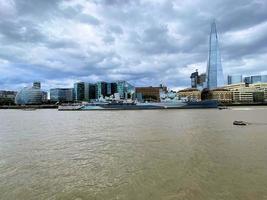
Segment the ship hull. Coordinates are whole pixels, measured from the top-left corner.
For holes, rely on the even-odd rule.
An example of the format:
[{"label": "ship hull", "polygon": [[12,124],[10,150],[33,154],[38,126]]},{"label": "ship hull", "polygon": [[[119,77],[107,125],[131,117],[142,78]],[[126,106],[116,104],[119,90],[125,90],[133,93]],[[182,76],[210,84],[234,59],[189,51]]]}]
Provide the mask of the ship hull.
[{"label": "ship hull", "polygon": [[105,110],[146,110],[167,109],[200,109],[215,108],[219,107],[217,101],[208,100],[210,101],[190,102],[185,102],[165,103],[148,103],[128,104],[91,104],[79,106],[59,106],[59,111],[84,111]]}]

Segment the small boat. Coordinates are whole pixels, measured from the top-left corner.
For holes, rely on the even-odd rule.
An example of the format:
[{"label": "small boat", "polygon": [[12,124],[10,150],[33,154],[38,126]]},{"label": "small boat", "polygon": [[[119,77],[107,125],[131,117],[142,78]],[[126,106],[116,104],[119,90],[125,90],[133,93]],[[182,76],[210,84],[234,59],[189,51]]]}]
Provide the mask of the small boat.
[{"label": "small boat", "polygon": [[249,124],[248,123],[244,121],[235,121],[234,120],[233,125],[245,126]]}]

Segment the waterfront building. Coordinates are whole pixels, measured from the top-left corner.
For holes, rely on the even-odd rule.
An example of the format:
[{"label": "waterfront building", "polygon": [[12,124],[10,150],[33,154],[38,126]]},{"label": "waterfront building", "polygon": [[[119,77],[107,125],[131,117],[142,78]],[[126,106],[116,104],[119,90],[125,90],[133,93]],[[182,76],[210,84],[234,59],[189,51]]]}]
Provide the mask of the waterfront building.
[{"label": "waterfront building", "polygon": [[211,99],[216,100],[219,102],[224,103],[229,103],[233,101],[233,92],[227,89],[220,88],[216,88],[216,89],[211,90]]},{"label": "waterfront building", "polygon": [[223,72],[222,68],[220,51],[219,46],[218,37],[216,28],[216,24],[214,21],[211,25],[211,28],[209,40],[209,50],[208,55],[207,72],[206,70],[207,78],[207,87],[208,89],[212,89],[223,86],[224,84]]},{"label": "waterfront building", "polygon": [[147,87],[136,87],[135,89],[136,95],[135,95],[137,100],[141,102],[145,101],[154,102],[160,102],[160,99],[161,93],[167,93],[167,87],[161,85],[160,87],[151,87],[153,86]]},{"label": "waterfront building", "polygon": [[102,97],[103,97],[103,98],[107,96],[107,82],[100,81],[102,82],[97,82],[96,85],[96,98],[98,99]]},{"label": "waterfront building", "polygon": [[250,84],[244,83],[241,83],[237,84],[227,85],[222,88],[227,89],[233,92],[233,101],[236,102],[256,102],[267,101],[267,83],[258,83]]},{"label": "waterfront building", "polygon": [[242,75],[228,75],[227,79],[228,85],[233,84],[242,83],[243,82]]},{"label": "waterfront building", "polygon": [[135,87],[129,83],[125,81],[118,81],[116,82],[117,88],[117,94],[118,92],[121,99],[126,99],[130,96],[131,99],[132,97],[135,92]]},{"label": "waterfront building", "polygon": [[110,96],[115,94],[116,92],[117,94],[117,83],[113,82],[111,83],[107,83],[107,96]]},{"label": "waterfront building", "polygon": [[179,90],[177,94],[179,98],[187,98],[189,100],[201,100],[201,91],[196,88],[186,88],[188,89]]},{"label": "waterfront building", "polygon": [[17,92],[15,91],[10,91],[0,90],[0,105],[8,105],[13,104],[15,103],[15,99]]},{"label": "waterfront building", "polygon": [[50,89],[50,101],[53,102],[72,102],[74,100],[73,95],[74,97],[74,92],[73,88],[52,88],[54,89]]},{"label": "waterfront building", "polygon": [[89,90],[89,101],[96,99],[96,85],[91,83],[89,83],[89,88],[88,86]]},{"label": "waterfront building", "polygon": [[43,102],[43,92],[42,92],[40,87],[34,83],[32,87],[26,87],[22,89],[22,90],[18,92],[15,98],[15,103],[19,105],[37,104],[42,104]]},{"label": "waterfront building", "polygon": [[48,93],[46,91],[42,91],[42,103],[47,103],[48,99]]},{"label": "waterfront building", "polygon": [[89,101],[95,99],[96,99],[96,84],[89,83],[83,82],[78,82],[74,84],[73,93],[74,94],[73,99],[76,101]]},{"label": "waterfront building", "polygon": [[77,101],[84,101],[85,99],[85,83],[83,82],[77,82],[79,83],[75,83],[74,86],[74,100]]},{"label": "waterfront building", "polygon": [[244,88],[237,90],[233,91],[233,101],[236,102],[249,103],[253,102],[253,90],[252,90],[248,88]]}]

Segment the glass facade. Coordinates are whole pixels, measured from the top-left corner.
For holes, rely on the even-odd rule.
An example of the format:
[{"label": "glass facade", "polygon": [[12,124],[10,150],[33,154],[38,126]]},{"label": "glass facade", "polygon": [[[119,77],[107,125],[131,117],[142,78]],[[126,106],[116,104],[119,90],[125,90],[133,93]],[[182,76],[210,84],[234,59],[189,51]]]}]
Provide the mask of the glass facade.
[{"label": "glass facade", "polygon": [[89,100],[97,99],[96,98],[96,85],[95,84],[89,83]]},{"label": "glass facade", "polygon": [[19,105],[36,104],[42,104],[42,101],[43,97],[42,92],[39,88],[31,87],[25,87],[19,92],[17,94],[15,98],[15,103]]},{"label": "glass facade", "polygon": [[105,82],[97,82],[96,85],[96,98],[105,97],[107,96],[107,83]]},{"label": "glass facade", "polygon": [[260,83],[261,81],[261,76],[259,75],[255,76],[251,76],[251,81],[252,85],[254,83]]},{"label": "glass facade", "polygon": [[55,89],[50,89],[50,100],[53,102],[72,102],[73,100],[73,89],[71,88],[53,88]]},{"label": "glass facade", "polygon": [[107,83],[107,95],[110,96],[117,92],[117,84],[115,83]]},{"label": "glass facade", "polygon": [[237,84],[242,82],[242,75],[228,75],[227,79],[228,81],[228,85],[233,84]]},{"label": "glass facade", "polygon": [[262,75],[262,79],[261,77],[262,80],[260,80],[264,83],[266,83],[267,81],[267,75]]},{"label": "glass facade", "polygon": [[117,94],[118,92],[121,99],[128,98],[126,97],[130,94],[131,96],[135,91],[135,87],[127,82],[125,81],[118,81],[116,82],[117,86]]},{"label": "glass facade", "polygon": [[77,82],[79,83],[75,83],[74,86],[74,100],[77,101],[84,101],[85,99],[85,86],[84,82]]},{"label": "glass facade", "polygon": [[249,84],[260,83],[266,83],[267,81],[267,75],[255,75],[253,76],[249,76],[244,78],[244,82]]},{"label": "glass facade", "polygon": [[222,71],[221,57],[219,47],[217,32],[216,28],[216,24],[214,21],[211,26],[211,29],[209,41],[209,52],[208,57],[207,72],[207,87],[208,89],[212,89],[223,86],[224,85],[223,70]]}]

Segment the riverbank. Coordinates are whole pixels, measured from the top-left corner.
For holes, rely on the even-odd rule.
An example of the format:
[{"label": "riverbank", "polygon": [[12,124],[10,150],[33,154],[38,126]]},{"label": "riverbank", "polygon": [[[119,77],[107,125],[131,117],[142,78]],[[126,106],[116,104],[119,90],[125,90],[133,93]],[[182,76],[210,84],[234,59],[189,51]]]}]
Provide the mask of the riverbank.
[{"label": "riverbank", "polygon": [[[43,105],[8,105],[0,106],[0,109],[58,109],[58,105],[55,105],[45,104]],[[219,106],[267,106],[267,102],[263,103],[223,103],[225,104],[219,103]]]},{"label": "riverbank", "polygon": [[0,109],[58,109],[58,105],[11,105],[9,106],[0,106]]},{"label": "riverbank", "polygon": [[219,106],[267,106],[267,102],[263,102],[265,103],[219,103]]}]

